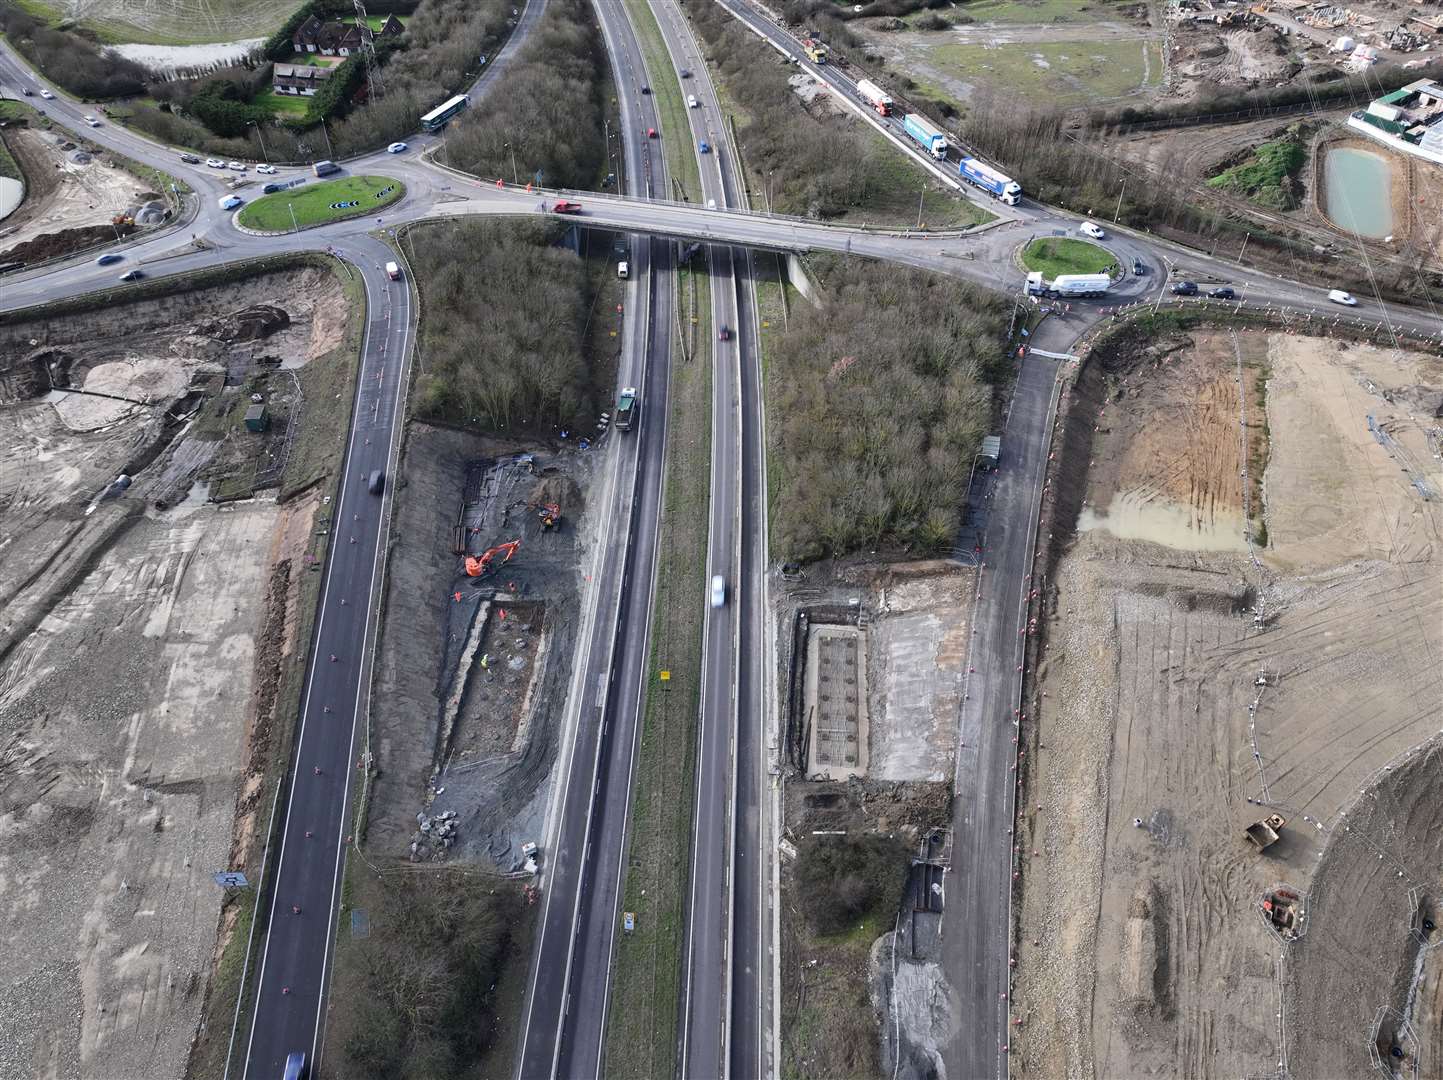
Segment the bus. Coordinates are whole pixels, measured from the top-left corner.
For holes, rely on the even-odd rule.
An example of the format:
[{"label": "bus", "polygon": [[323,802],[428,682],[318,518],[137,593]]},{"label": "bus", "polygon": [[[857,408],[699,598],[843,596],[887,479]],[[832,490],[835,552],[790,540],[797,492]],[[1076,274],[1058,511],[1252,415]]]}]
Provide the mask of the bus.
[{"label": "bus", "polygon": [[456,95],[421,117],[421,125],[428,132],[434,132],[438,131],[454,116],[468,107],[470,99],[464,95]]}]

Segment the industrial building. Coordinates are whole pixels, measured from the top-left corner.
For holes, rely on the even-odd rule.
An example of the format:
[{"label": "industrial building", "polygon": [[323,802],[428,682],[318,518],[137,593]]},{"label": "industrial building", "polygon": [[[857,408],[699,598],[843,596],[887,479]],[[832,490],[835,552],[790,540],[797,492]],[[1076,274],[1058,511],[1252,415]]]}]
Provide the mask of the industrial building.
[{"label": "industrial building", "polygon": [[1372,101],[1366,109],[1354,112],[1349,117],[1348,126],[1374,139],[1401,151],[1443,165],[1443,85],[1424,78]]}]

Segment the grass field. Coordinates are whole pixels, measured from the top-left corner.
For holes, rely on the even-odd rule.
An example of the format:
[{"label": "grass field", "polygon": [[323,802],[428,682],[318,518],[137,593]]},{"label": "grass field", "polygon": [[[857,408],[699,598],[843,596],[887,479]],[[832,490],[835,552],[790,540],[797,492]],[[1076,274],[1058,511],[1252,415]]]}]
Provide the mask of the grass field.
[{"label": "grass field", "polygon": [[1089,23],[1112,17],[1114,13],[1108,10],[1106,3],[1100,7],[1075,0],[972,0],[964,6],[953,10],[942,9],[941,14],[966,15],[979,24],[1017,25],[1062,23],[1067,24]]},{"label": "grass field", "polygon": [[279,27],[299,7],[299,0],[91,0],[19,0],[20,6],[35,17],[54,23],[73,20],[107,44],[136,43],[163,45],[182,45],[228,42],[266,36]]},{"label": "grass field", "polygon": [[928,62],[935,70],[968,83],[987,84],[1001,91],[1018,94],[1038,104],[1048,102],[1071,104],[1116,98],[1159,83],[1164,72],[1158,43],[1146,41],[1109,40],[1081,42],[1010,43],[995,46],[942,44],[928,51]]},{"label": "grass field", "polygon": [[256,95],[250,103],[269,109],[272,113],[297,116],[304,116],[308,110],[308,103],[310,99],[300,96],[281,94],[271,91],[266,91]]},{"label": "grass field", "polygon": [[1104,248],[1090,242],[1076,239],[1047,237],[1032,240],[1023,251],[1022,260],[1028,270],[1041,272],[1049,278],[1062,274],[1078,274],[1101,273],[1116,264],[1116,258]]},{"label": "grass field", "polygon": [[[637,914],[636,931],[619,939],[614,963],[612,1001],[608,1015],[607,1056],[617,1074],[633,1080],[670,1080],[675,1074],[675,1050],[690,842],[703,610],[696,601],[704,590],[709,498],[711,367],[709,276],[686,268],[678,273],[678,304],[683,338],[671,365],[666,484],[658,554],[651,662],[633,797],[632,827],[622,908]],[[660,670],[671,672],[667,683],[660,682]]]},{"label": "grass field", "polygon": [[406,192],[401,181],[379,176],[356,176],[309,185],[260,197],[239,210],[239,220],[243,226],[263,231],[284,232],[296,227],[323,224],[372,213],[399,200]]}]

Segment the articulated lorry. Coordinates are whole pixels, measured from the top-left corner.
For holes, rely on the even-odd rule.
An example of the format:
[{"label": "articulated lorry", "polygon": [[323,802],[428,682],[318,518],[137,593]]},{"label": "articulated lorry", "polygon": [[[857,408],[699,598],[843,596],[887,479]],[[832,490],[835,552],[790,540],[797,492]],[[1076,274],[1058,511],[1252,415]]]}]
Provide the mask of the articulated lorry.
[{"label": "articulated lorry", "polygon": [[1022,192],[1020,184],[988,165],[973,157],[963,157],[959,165],[959,173],[962,179],[986,191],[994,197],[1009,205],[1017,205],[1021,198]]},{"label": "articulated lorry", "polygon": [[631,429],[638,409],[638,396],[636,387],[625,387],[620,392],[615,413],[615,425],[618,430],[625,431]]},{"label": "articulated lorry", "polygon": [[948,145],[945,135],[924,117],[914,113],[909,113],[904,116],[903,126],[906,134],[928,151],[931,156],[940,160],[946,157]]},{"label": "articulated lorry", "polygon": [[863,79],[856,84],[859,92],[868,102],[874,110],[884,117],[890,115],[893,103],[891,98],[875,84],[868,80]]},{"label": "articulated lorry", "polygon": [[1059,275],[1048,283],[1041,272],[1028,273],[1026,281],[1027,295],[1063,298],[1096,297],[1104,295],[1111,289],[1112,279],[1108,274],[1075,274]]}]

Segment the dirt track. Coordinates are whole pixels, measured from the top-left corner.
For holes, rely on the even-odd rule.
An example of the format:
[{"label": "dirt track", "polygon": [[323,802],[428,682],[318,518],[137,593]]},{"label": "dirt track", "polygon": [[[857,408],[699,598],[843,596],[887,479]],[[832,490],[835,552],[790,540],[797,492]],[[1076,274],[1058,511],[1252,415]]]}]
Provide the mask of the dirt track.
[{"label": "dirt track", "polygon": [[[1399,457],[1437,489],[1443,470],[1427,439],[1443,396],[1443,362],[1285,335],[1223,331],[1094,361],[1070,396],[1070,436],[1060,455],[1043,652],[1028,739],[1030,807],[1019,843],[1026,857],[1018,935],[1017,1047],[1025,1074],[1043,1076],[1272,1075],[1283,1050],[1276,1005],[1287,973],[1284,1015],[1292,1076],[1362,1075],[1368,1068],[1358,1016],[1371,1017],[1402,961],[1406,933],[1370,934],[1369,903],[1352,903],[1351,875],[1371,873],[1338,815],[1389,763],[1438,731],[1443,715],[1442,501],[1424,502]],[[1286,948],[1258,913],[1264,890],[1289,883],[1305,895],[1305,937]],[[1380,818],[1398,839],[1424,827],[1433,775],[1418,769]],[[1266,812],[1264,804],[1289,818],[1282,841],[1260,856],[1243,841],[1242,828]],[[1409,863],[1420,879],[1430,862],[1426,849]],[[1368,416],[1393,442],[1370,433]]]}]

